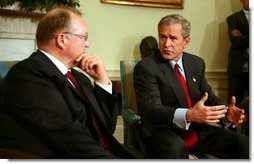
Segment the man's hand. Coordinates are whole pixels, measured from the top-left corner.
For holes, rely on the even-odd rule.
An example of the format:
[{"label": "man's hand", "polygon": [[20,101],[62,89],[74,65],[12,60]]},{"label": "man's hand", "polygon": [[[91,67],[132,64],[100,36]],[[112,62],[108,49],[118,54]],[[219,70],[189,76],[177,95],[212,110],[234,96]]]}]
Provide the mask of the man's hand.
[{"label": "man's hand", "polygon": [[103,64],[101,60],[96,56],[89,55],[83,54],[77,60],[76,58],[77,67],[78,67],[84,71],[96,81],[103,85],[108,85],[110,81],[107,74]]},{"label": "man's hand", "polygon": [[239,124],[243,123],[244,117],[245,119],[244,110],[239,108],[238,108],[235,106],[236,100],[234,96],[231,99],[230,103],[228,107],[227,116],[227,120],[231,122],[232,122],[232,127],[234,128],[238,126]]},{"label": "man's hand", "polygon": [[242,36],[242,34],[239,30],[235,29],[231,31],[232,36]]},{"label": "man's hand", "polygon": [[190,109],[186,112],[186,118],[188,122],[206,123],[217,123],[219,122],[221,118],[225,117],[226,111],[227,113],[227,107],[226,109],[225,105],[209,106],[205,106],[204,104],[208,97],[208,93],[206,92],[204,96]]}]

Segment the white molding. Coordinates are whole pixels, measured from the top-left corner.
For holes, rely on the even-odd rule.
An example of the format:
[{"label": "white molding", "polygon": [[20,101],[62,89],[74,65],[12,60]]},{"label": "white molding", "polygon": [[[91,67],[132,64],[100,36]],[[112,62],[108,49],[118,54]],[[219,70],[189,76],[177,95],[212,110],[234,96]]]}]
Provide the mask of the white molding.
[{"label": "white molding", "polygon": [[[206,73],[206,78],[209,84],[210,84],[213,89],[215,94],[220,97],[220,98],[226,102],[227,96],[227,90],[228,86],[227,81],[227,74],[225,70],[208,70]],[[115,80],[120,81],[120,71],[118,70],[108,70],[107,72],[109,77],[111,80]]]},{"label": "white molding", "polygon": [[215,94],[219,97],[226,102],[227,100],[228,80],[226,71],[209,71],[211,72],[206,72],[206,78],[208,82],[211,86],[213,89]]},{"label": "white molding", "polygon": [[118,70],[108,70],[107,72],[109,77],[111,80],[120,81],[120,71]]}]

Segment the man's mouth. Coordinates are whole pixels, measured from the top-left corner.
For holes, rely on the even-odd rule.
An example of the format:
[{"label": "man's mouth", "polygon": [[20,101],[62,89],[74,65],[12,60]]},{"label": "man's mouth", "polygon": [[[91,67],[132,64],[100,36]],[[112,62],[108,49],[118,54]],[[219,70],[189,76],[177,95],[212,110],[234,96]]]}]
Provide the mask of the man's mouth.
[{"label": "man's mouth", "polygon": [[170,50],[163,50],[163,52],[169,54],[174,52]]}]

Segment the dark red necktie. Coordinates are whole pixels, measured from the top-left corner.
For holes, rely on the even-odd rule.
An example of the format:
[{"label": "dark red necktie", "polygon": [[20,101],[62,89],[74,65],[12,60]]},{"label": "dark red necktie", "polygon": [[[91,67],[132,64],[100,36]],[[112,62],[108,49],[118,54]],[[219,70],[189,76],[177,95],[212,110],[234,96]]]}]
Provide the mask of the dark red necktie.
[{"label": "dark red necktie", "polygon": [[70,71],[69,71],[65,74],[65,78],[66,77],[71,81],[74,86],[76,90],[82,98],[86,100],[86,98],[83,92],[78,83],[76,79]]},{"label": "dark red necktie", "polygon": [[[99,136],[99,140],[101,147],[102,147],[109,152],[112,152],[110,145],[107,140],[105,136],[103,134],[100,126],[98,121],[97,121],[96,117],[92,112],[92,120],[94,127],[96,130]],[[69,71],[65,74],[65,78],[66,76],[73,84],[76,90],[83,99],[87,101],[87,100],[85,96],[76,79],[70,71]]]},{"label": "dark red necktie", "polygon": [[[176,63],[174,67],[174,70],[180,81],[183,88],[185,92],[186,97],[189,109],[190,108],[192,107],[192,103],[189,92],[186,82],[186,81],[179,69],[179,65]],[[185,143],[187,147],[191,148],[195,145],[198,140],[198,138],[196,132],[192,130],[188,130],[188,132],[184,136],[183,138]]]}]

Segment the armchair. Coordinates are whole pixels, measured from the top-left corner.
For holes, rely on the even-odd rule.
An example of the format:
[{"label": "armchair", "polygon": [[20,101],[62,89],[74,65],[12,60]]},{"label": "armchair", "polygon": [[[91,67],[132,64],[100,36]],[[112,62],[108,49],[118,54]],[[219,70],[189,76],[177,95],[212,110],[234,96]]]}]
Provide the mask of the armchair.
[{"label": "armchair", "polygon": [[[138,111],[136,102],[136,98],[133,86],[133,71],[135,66],[138,62],[138,60],[133,60],[125,61],[127,60],[123,60],[121,61],[120,62],[120,69],[122,100],[122,111],[121,111],[123,119],[124,129],[124,146],[127,148],[132,148],[139,154],[140,158],[143,158],[148,159],[153,157],[146,151],[145,145],[142,140],[141,127],[142,123],[141,118],[138,114]],[[197,156],[192,154],[189,154],[189,159],[216,159],[218,158],[214,156],[209,154],[205,154]]]},{"label": "armchair", "polygon": [[142,141],[141,131],[140,127],[142,123],[141,121],[141,117],[137,114],[137,110],[136,99],[133,87],[133,69],[138,61],[134,60],[130,61],[120,61],[120,68],[121,84],[122,106],[122,111],[121,111],[123,119],[124,131],[124,145],[126,148],[130,148],[136,152],[140,158],[148,158],[147,151],[146,153],[145,146]]},{"label": "armchair", "polygon": [[12,66],[18,62],[16,61],[0,61],[0,80],[4,78],[5,77]]}]

